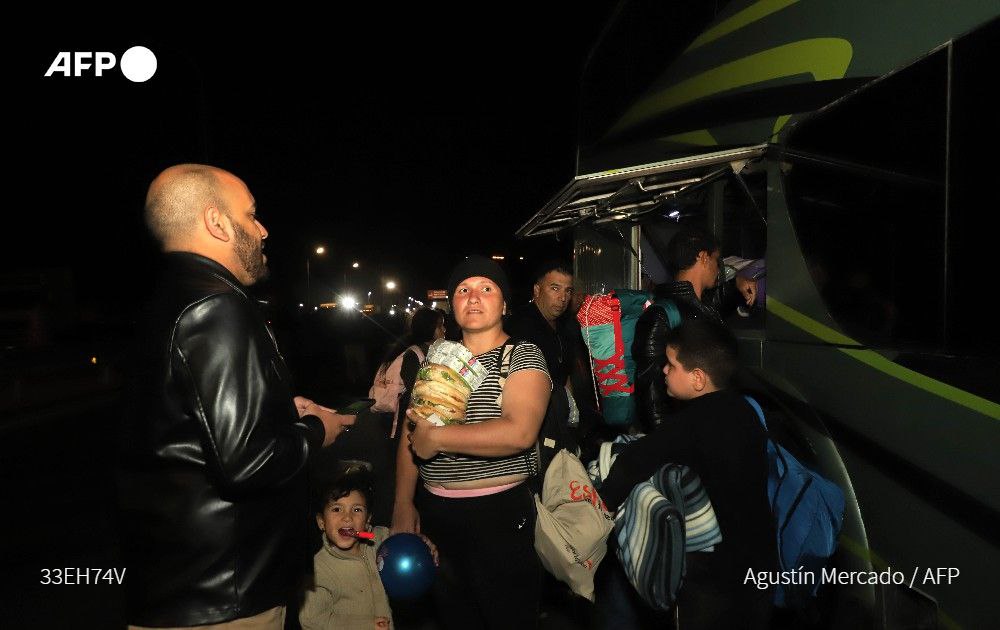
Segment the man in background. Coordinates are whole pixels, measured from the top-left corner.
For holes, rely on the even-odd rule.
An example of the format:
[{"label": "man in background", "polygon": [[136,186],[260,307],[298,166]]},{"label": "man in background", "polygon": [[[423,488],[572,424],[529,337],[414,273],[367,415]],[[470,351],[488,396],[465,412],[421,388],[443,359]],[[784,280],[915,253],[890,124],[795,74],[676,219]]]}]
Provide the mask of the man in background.
[{"label": "man in background", "polygon": [[565,447],[572,451],[579,445],[579,412],[572,393],[571,377],[577,357],[584,356],[578,348],[582,341],[579,326],[573,316],[568,311],[573,299],[573,279],[571,267],[562,261],[552,260],[543,263],[535,270],[531,302],[514,309],[504,322],[504,331],[514,339],[529,341],[541,348],[554,386],[548,416],[560,419],[564,431],[560,431]]}]

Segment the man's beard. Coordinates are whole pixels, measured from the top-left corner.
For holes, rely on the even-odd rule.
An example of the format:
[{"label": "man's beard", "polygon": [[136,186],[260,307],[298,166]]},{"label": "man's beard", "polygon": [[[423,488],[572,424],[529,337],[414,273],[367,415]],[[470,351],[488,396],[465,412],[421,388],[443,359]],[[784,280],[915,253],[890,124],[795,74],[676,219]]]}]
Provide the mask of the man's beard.
[{"label": "man's beard", "polygon": [[548,305],[548,316],[553,320],[559,319],[566,311],[569,305],[561,306],[554,304]]},{"label": "man's beard", "polygon": [[251,235],[237,223],[233,222],[235,237],[235,251],[249,278],[251,284],[264,279],[268,274],[268,270],[264,261],[262,251],[262,241],[253,239]]}]

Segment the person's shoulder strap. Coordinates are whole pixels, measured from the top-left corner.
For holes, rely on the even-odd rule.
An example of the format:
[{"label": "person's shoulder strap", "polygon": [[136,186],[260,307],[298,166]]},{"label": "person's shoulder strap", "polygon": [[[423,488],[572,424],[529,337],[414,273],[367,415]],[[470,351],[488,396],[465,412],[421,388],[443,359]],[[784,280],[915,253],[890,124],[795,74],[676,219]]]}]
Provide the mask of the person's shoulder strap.
[{"label": "person's shoulder strap", "polygon": [[681,323],[681,316],[678,308],[675,302],[670,299],[663,299],[660,303],[665,310],[670,328],[673,329],[677,328]]},{"label": "person's shoulder strap", "polygon": [[768,427],[764,415],[763,411],[759,404],[755,399],[748,395],[745,395],[744,397],[748,403],[749,403],[756,413],[761,424],[765,431],[768,432]]},{"label": "person's shoulder strap", "polygon": [[422,350],[419,345],[415,344],[409,347],[409,350],[413,352],[416,356],[419,363],[423,363],[425,356]]},{"label": "person's shoulder strap", "polygon": [[744,395],[744,397],[754,410],[765,432],[766,440],[769,455],[774,457],[782,463],[779,469],[779,473],[782,477],[789,468],[786,455],[794,460],[794,456],[788,452],[775,441],[769,431],[762,408],[756,400],[748,395]]},{"label": "person's shoulder strap", "polygon": [[506,379],[509,375],[511,361],[514,348],[522,342],[521,340],[508,339],[505,343],[502,350],[500,364],[500,377]]},{"label": "person's shoulder strap", "polygon": [[652,305],[660,307],[664,312],[667,318],[667,323],[670,330],[674,329],[681,325],[682,319],[680,311],[675,300],[668,297],[654,299]]}]

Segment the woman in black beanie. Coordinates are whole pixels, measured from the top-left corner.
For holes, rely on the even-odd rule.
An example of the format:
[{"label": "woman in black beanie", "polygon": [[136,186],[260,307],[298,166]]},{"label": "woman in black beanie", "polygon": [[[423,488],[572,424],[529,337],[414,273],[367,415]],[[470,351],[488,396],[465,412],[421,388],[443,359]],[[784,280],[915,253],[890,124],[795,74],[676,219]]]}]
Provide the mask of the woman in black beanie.
[{"label": "woman in black beanie", "polygon": [[[552,387],[542,352],[532,343],[509,344],[501,319],[506,312],[505,297],[510,294],[507,276],[494,260],[472,255],[454,268],[447,284],[454,316],[462,330],[462,342],[488,371],[487,379],[471,394],[466,408],[465,423],[439,427],[411,413],[398,454],[396,498],[393,517],[393,532],[423,532],[438,545],[442,565],[433,588],[440,621],[447,628],[532,628],[538,624],[541,569],[534,547],[535,506],[532,495],[524,480],[537,473],[538,463],[534,448]],[[505,353],[507,358],[506,379],[500,377]]]}]

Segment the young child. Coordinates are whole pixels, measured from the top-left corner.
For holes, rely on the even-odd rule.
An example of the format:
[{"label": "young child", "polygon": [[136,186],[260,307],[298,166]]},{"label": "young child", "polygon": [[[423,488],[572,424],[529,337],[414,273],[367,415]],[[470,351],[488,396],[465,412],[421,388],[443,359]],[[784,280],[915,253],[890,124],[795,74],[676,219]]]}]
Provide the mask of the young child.
[{"label": "young child", "polygon": [[[327,484],[320,494],[316,522],[323,535],[323,548],[314,556],[314,578],[306,592],[299,618],[303,630],[358,630],[387,629],[392,627],[392,615],[388,600],[376,567],[375,550],[391,534],[387,528],[379,526],[372,528],[368,506],[372,495],[371,476],[366,469],[353,469],[340,474]],[[361,540],[354,534],[374,532],[374,540]],[[437,554],[433,545],[425,538],[435,558]]]},{"label": "young child", "polygon": [[666,346],[667,364],[663,370],[669,395],[685,402],[681,408],[651,434],[630,444],[618,457],[599,493],[610,508],[618,509],[636,484],[649,479],[665,463],[685,464],[700,476],[718,517],[723,540],[712,553],[688,554],[687,576],[678,601],[680,627],[767,627],[772,593],[743,584],[748,569],[772,571],[777,563],[776,538],[766,490],[768,471],[764,431],[752,407],[741,395],[727,389],[737,366],[736,342],[731,333],[721,326],[705,319],[689,320],[668,335]]}]

